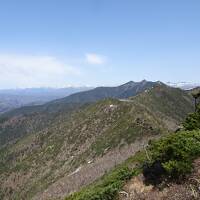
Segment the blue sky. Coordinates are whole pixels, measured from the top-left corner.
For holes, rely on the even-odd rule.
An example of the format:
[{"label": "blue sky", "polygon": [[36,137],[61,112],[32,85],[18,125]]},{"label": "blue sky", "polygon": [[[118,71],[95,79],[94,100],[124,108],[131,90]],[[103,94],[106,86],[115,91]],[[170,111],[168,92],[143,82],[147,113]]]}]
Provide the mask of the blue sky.
[{"label": "blue sky", "polygon": [[192,82],[200,82],[200,0],[169,0],[165,1],[157,0],[49,0],[0,0],[0,88],[35,87],[62,87],[70,85],[89,85],[93,86],[102,85],[116,85],[130,80],[137,81],[144,79],[156,81],[154,80],[177,82],[183,81]]}]

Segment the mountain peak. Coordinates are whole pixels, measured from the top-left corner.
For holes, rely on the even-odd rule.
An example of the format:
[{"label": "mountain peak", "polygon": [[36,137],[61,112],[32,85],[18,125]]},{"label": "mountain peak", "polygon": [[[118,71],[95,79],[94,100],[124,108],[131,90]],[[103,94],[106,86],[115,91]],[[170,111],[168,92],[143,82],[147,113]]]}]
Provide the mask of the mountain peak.
[{"label": "mountain peak", "polygon": [[132,85],[136,83],[137,82],[131,81],[128,82],[122,85]]},{"label": "mountain peak", "polygon": [[167,85],[160,81],[155,82],[159,85],[163,86],[167,86]]},{"label": "mountain peak", "polygon": [[148,81],[144,79],[145,80],[143,80],[139,82],[130,81],[122,85],[123,86],[133,87],[139,84],[144,84],[148,82]]}]

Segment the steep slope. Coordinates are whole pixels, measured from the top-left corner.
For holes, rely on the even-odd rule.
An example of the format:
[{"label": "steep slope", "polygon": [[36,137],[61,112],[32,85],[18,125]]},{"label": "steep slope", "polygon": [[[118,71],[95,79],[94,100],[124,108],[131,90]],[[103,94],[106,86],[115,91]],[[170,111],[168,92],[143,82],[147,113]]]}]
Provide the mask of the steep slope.
[{"label": "steep slope", "polygon": [[73,103],[69,103],[64,105],[60,104],[59,105],[55,104],[50,106],[47,104],[40,106],[29,106],[17,109],[14,110],[4,114],[0,117],[0,147],[14,142],[20,138],[27,135],[38,131],[50,126],[58,117],[63,115],[68,116],[72,111],[76,111],[78,108],[82,106],[82,104]]},{"label": "steep slope", "polygon": [[200,117],[200,107],[198,107],[195,113],[190,114],[184,122],[184,129],[164,136],[160,139],[151,141],[145,150],[138,152],[120,165],[115,168],[97,181],[66,198],[66,200],[112,200],[157,200],[176,200],[178,199],[183,200],[200,199],[200,189],[199,191],[200,184],[199,180],[200,174],[200,147],[199,143],[200,139],[200,132],[199,127]]},{"label": "steep slope", "polygon": [[[81,190],[65,198],[65,200],[93,200],[95,197],[95,200],[169,200],[191,200],[200,198],[200,193],[199,188],[200,184],[199,180],[200,176],[200,147],[199,143],[200,135],[200,130],[188,132],[183,131],[172,134],[153,142],[155,144],[160,144],[152,146],[152,142],[147,149],[148,155],[144,150],[136,153],[120,165],[116,166],[104,176],[90,185],[81,189]],[[155,157],[165,157],[171,165],[166,165],[167,169],[179,167],[180,171],[184,175],[181,179],[180,175],[173,178],[167,179],[168,173],[164,172],[165,176],[163,181],[159,185],[147,184],[144,176],[142,172],[142,169],[147,162],[149,162],[147,155],[151,156],[151,151],[155,152],[157,156]],[[161,172],[158,164],[153,171],[149,171],[149,175],[157,181],[159,173]],[[160,145],[164,142],[167,148]],[[186,161],[187,165],[182,165],[181,163]],[[176,173],[178,171],[170,171]],[[169,149],[171,153],[169,156]],[[152,176],[156,174],[156,177]],[[176,163],[174,166],[173,163]],[[177,165],[178,162],[180,165]]]},{"label": "steep slope", "polygon": [[[51,121],[46,128],[37,131],[33,131],[26,136],[16,142],[1,148],[0,153],[0,189],[1,199],[6,199],[6,197],[12,199],[50,199],[63,197],[85,185],[89,184],[109,170],[114,166],[123,161],[147,144],[149,139],[160,137],[160,135],[168,133],[169,130],[176,129],[187,113],[193,111],[192,97],[182,90],[168,87],[162,84],[157,84],[156,86],[128,100],[107,99],[78,109],[70,114],[63,112]],[[179,107],[181,112],[175,109]]]}]

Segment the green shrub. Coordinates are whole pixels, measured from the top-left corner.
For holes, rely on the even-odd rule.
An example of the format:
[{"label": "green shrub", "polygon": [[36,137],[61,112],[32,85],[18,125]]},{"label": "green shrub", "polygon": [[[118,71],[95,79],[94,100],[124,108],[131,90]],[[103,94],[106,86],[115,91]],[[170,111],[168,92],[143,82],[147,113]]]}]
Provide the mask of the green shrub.
[{"label": "green shrub", "polygon": [[143,173],[146,179],[146,181],[155,184],[161,183],[164,179],[174,179],[178,180],[182,178],[187,174],[191,172],[193,160],[199,156],[200,156],[200,104],[195,113],[189,114],[184,123],[183,123],[185,130],[180,132],[174,133],[170,135],[152,143],[149,148],[149,153],[151,160],[146,163],[143,168]]},{"label": "green shrub", "polygon": [[[156,162],[160,163],[164,170],[159,174],[155,174],[158,176],[157,178],[163,177],[163,179],[177,179],[175,180],[182,178],[191,171],[192,167],[192,163],[194,159],[200,156],[200,130],[196,130],[192,131],[184,131],[172,134],[152,143],[149,148],[149,155],[151,159],[152,160],[148,163],[149,169],[153,166],[155,162]],[[145,167],[145,176],[148,177],[147,170]],[[149,170],[149,173],[152,173],[152,170]]]},{"label": "green shrub", "polygon": [[196,112],[191,114],[188,116],[183,124],[184,128],[187,130],[193,130],[200,129],[200,104],[197,108]]}]

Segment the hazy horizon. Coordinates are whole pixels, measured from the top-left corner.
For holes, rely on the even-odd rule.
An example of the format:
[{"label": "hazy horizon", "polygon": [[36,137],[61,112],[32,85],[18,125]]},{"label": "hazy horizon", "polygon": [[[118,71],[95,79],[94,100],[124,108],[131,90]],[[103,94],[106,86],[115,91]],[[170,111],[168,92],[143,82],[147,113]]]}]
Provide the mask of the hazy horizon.
[{"label": "hazy horizon", "polygon": [[[42,87],[28,87],[4,88],[0,88],[0,91],[18,90],[40,90],[38,89],[45,90],[56,90],[72,89],[76,89],[80,88],[84,89],[85,88],[92,89],[98,87],[116,87],[127,83],[131,81],[135,82],[137,81],[131,80],[128,81],[116,84],[105,85],[68,85],[61,87]],[[194,87],[198,87],[200,86],[200,82],[187,82],[183,81],[179,82],[171,82],[167,81],[169,82],[163,82],[164,84],[177,87],[192,86],[194,89]],[[161,80],[157,80],[155,81],[151,81],[153,82],[158,82]],[[136,82],[139,82],[144,81],[142,80],[138,81]],[[150,81],[152,80],[147,80],[145,79],[143,80]]]}]

